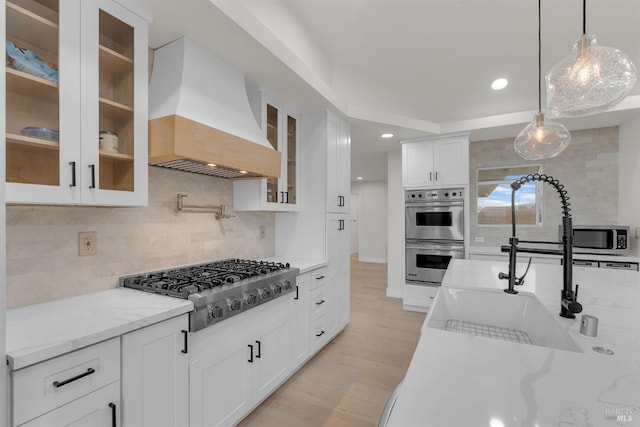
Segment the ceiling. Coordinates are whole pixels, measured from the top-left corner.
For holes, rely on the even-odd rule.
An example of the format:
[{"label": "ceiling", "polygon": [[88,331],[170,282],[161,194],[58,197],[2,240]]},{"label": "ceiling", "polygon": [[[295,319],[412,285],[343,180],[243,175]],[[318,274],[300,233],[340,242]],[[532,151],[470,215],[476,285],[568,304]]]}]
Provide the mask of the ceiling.
[{"label": "ceiling", "polygon": [[[152,15],[149,44],[154,49],[185,35],[243,72],[249,85],[259,85],[284,101],[304,111],[328,107],[345,116],[352,124],[352,174],[369,180],[386,179],[386,152],[399,149],[399,141],[429,135],[468,131],[472,141],[493,138],[512,138],[532,119],[537,107],[537,1],[531,0],[119,0]],[[599,44],[615,47],[627,53],[640,68],[640,0],[588,0],[587,5],[587,32],[596,36]],[[582,31],[582,0],[543,0],[542,5],[542,74],[568,54]],[[640,115],[640,84],[632,94],[611,112],[581,119],[557,119],[571,130],[617,125]],[[489,85],[497,77],[507,77],[510,86],[501,91],[493,91]],[[396,136],[388,141],[379,138],[382,132],[392,132]]]}]

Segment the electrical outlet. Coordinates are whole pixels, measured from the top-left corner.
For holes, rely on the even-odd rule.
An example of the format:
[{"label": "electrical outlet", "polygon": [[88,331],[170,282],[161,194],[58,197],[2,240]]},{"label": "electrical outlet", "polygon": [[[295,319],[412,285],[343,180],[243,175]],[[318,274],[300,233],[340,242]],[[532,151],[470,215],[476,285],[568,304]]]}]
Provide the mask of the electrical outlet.
[{"label": "electrical outlet", "polygon": [[78,255],[82,256],[97,255],[97,235],[95,231],[89,232],[78,232]]},{"label": "electrical outlet", "polygon": [[266,238],[266,226],[262,225],[259,227],[260,239],[261,240],[262,240]]},{"label": "electrical outlet", "polygon": [[475,236],[475,243],[484,243],[484,237],[477,236],[476,238]]}]

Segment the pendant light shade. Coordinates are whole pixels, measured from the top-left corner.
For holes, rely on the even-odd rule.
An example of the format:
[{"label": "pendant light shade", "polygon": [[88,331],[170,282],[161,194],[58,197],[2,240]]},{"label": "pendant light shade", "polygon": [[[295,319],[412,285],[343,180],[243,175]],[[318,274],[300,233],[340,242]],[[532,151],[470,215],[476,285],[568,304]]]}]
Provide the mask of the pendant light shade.
[{"label": "pendant light shade", "polygon": [[623,52],[614,48],[597,45],[595,37],[586,33],[586,0],[583,0],[583,35],[575,44],[572,52],[557,64],[553,66],[546,76],[547,98],[547,107],[550,113],[557,117],[580,117],[607,111],[624,99],[634,87],[638,79],[638,71],[628,56]]},{"label": "pendant light shade", "polygon": [[544,115],[541,110],[541,1],[542,0],[538,0],[538,111],[534,118],[533,122],[529,123],[517,136],[514,142],[514,149],[521,157],[527,160],[538,160],[555,157],[563,151],[570,144],[571,136],[566,127],[559,123],[547,120],[545,120]]},{"label": "pendant light shade", "polygon": [[571,140],[570,132],[562,124],[545,119],[543,112],[538,112],[535,116],[534,121],[528,124],[517,136],[514,142],[514,149],[521,157],[527,160],[537,160],[554,157],[561,153],[569,144]]}]

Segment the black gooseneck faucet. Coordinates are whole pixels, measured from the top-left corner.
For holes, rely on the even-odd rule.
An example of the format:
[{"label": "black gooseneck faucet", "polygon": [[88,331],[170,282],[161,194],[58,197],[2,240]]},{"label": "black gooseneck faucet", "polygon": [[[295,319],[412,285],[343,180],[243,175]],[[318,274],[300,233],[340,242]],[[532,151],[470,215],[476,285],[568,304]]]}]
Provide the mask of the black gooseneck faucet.
[{"label": "black gooseneck faucet", "polygon": [[[513,287],[523,284],[526,273],[520,278],[516,278],[516,260],[518,252],[558,255],[563,257],[563,288],[561,292],[561,307],[560,316],[567,318],[575,318],[575,313],[579,313],[583,310],[581,304],[577,302],[578,284],[574,293],[572,286],[573,279],[572,274],[573,261],[572,256],[573,239],[572,222],[567,194],[563,186],[554,178],[545,174],[531,174],[522,177],[511,183],[512,192],[511,201],[512,235],[509,240],[509,245],[501,246],[501,252],[509,252],[509,274],[499,273],[499,279],[508,279],[508,287],[503,291],[512,294],[519,293]],[[563,233],[561,242],[525,241],[519,241],[516,234],[515,201],[515,193],[527,182],[543,182],[552,186],[558,193],[561,200],[563,217],[562,222]],[[551,244],[555,245],[562,244],[562,250],[553,249],[527,248],[518,247],[519,243]]]}]

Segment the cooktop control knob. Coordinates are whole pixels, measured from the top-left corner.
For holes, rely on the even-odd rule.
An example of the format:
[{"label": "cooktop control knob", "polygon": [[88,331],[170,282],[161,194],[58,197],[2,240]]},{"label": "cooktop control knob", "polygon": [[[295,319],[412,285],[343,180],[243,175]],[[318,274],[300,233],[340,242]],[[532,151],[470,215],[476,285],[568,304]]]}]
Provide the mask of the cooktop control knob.
[{"label": "cooktop control knob", "polygon": [[213,306],[213,305],[208,306],[210,317],[214,319],[222,317],[223,313],[223,308],[218,305]]},{"label": "cooktop control knob", "polygon": [[245,300],[248,305],[252,305],[256,303],[257,301],[257,296],[254,292],[250,292],[245,294],[244,297]]},{"label": "cooktop control knob", "polygon": [[235,299],[229,299],[227,300],[229,308],[232,311],[237,311],[241,309],[242,305],[241,301],[237,299],[233,298]]},{"label": "cooktop control knob", "polygon": [[258,293],[261,299],[264,300],[270,298],[271,294],[271,290],[268,288],[259,288],[258,291]]},{"label": "cooktop control knob", "polygon": [[275,284],[271,285],[272,290],[274,295],[280,295],[282,292],[282,286],[279,284]]},{"label": "cooktop control knob", "polygon": [[287,291],[291,289],[292,289],[292,285],[291,281],[287,280],[284,280],[280,282],[282,286],[282,289]]}]

